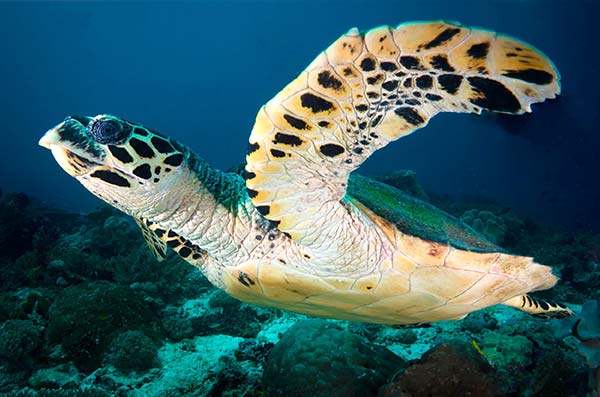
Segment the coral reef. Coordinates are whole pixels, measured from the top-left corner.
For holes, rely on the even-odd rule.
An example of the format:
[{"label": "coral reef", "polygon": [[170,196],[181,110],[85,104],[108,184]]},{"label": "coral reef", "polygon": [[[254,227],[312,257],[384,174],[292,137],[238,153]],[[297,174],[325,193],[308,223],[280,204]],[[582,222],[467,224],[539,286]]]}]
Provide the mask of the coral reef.
[{"label": "coral reef", "polygon": [[461,341],[453,340],[435,347],[429,351],[419,360],[410,364],[393,382],[381,388],[378,397],[434,396],[444,397],[465,396],[489,397],[502,395],[500,389],[494,377],[494,370],[472,345]]},{"label": "coral reef", "polygon": [[491,242],[502,246],[507,230],[508,230],[501,217],[497,216],[493,213],[486,210],[480,211],[476,209],[472,209],[465,212],[460,218],[464,222],[480,233]]},{"label": "coral reef", "polygon": [[[598,308],[600,277],[600,235],[575,234],[532,222],[490,201],[473,198],[464,202],[444,202],[440,205],[513,253],[534,256],[538,262],[553,265],[562,280],[554,289],[538,294],[546,299],[584,304],[576,318],[557,321],[543,321],[505,307],[493,307],[477,312],[458,322],[445,322],[409,328],[347,322],[312,320],[305,323],[303,316],[244,304],[213,288],[198,270],[171,254],[160,264],[152,257],[136,226],[130,219],[106,205],[86,215],[37,207],[25,195],[6,193],[0,198],[0,315],[0,393],[13,396],[157,396],[212,395],[235,396],[294,395],[294,388],[318,395],[408,395],[437,395],[454,390],[452,380],[463,379],[465,387],[458,396],[487,384],[490,395],[571,396],[591,394],[597,386],[600,349],[594,347],[600,332]],[[400,172],[385,181],[419,197],[440,204],[440,197],[422,192],[412,172]]]},{"label": "coral reef", "polygon": [[140,294],[129,288],[103,281],[99,281],[67,287],[52,305],[49,311],[49,322],[47,332],[47,342],[55,344],[60,344],[67,357],[73,359],[75,364],[81,371],[88,372],[93,371],[100,365],[103,353],[113,339],[121,332],[128,330],[143,330],[146,335],[158,336],[159,332],[159,323]]},{"label": "coral reef", "polygon": [[363,338],[344,330],[336,324],[323,320],[306,320],[297,323],[289,329],[272,349],[264,365],[263,382],[268,395],[275,396],[361,396],[374,395],[387,378],[404,367],[405,363],[402,359],[383,347],[369,344]]},{"label": "coral reef", "polygon": [[34,353],[41,347],[42,341],[42,329],[31,320],[7,320],[0,327],[0,359],[5,360],[10,366],[18,368],[28,367],[32,365]]},{"label": "coral reef", "polygon": [[111,364],[124,373],[128,373],[132,371],[143,372],[151,368],[159,366],[157,354],[158,348],[158,344],[141,331],[135,330],[129,330],[122,333],[112,340],[106,356],[106,362]]}]

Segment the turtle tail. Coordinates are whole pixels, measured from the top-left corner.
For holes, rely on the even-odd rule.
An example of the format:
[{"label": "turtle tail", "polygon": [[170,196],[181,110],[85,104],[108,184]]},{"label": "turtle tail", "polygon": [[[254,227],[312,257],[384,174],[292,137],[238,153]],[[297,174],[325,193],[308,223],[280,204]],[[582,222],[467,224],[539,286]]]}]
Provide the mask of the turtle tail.
[{"label": "turtle tail", "polygon": [[502,303],[503,304],[527,313],[539,318],[552,319],[559,319],[573,316],[574,312],[566,306],[564,305],[549,302],[532,297],[527,294],[523,294],[514,297]]}]

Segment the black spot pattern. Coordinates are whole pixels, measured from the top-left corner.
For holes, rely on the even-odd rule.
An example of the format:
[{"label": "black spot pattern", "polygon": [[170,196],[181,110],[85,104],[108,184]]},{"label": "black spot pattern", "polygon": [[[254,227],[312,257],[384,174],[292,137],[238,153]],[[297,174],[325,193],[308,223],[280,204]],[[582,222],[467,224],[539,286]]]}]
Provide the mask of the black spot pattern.
[{"label": "black spot pattern", "polygon": [[300,100],[301,98],[301,103],[304,108],[309,108],[314,113],[318,113],[331,110],[333,108],[333,104],[325,99],[321,97],[315,95],[311,93],[306,93],[301,95]]},{"label": "black spot pattern", "polygon": [[376,63],[374,59],[370,57],[365,57],[361,62],[360,66],[363,71],[367,72],[375,70]]},{"label": "black spot pattern", "polygon": [[397,65],[391,62],[381,62],[380,66],[382,70],[387,71],[394,71],[398,69]]},{"label": "black spot pattern", "polygon": [[425,96],[425,98],[430,100],[433,101],[438,101],[444,99],[440,96],[435,94],[427,93]]},{"label": "black spot pattern", "polygon": [[382,88],[386,90],[387,91],[395,91],[398,86],[398,81],[387,81],[382,84]]},{"label": "black spot pattern", "polygon": [[384,115],[380,114],[374,118],[371,122],[371,127],[373,128],[377,126],[380,122],[383,116]]},{"label": "black spot pattern", "polygon": [[470,102],[478,106],[480,106],[489,110],[514,113],[520,110],[521,106],[518,100],[511,91],[507,89],[504,85],[497,81],[481,77],[469,77],[468,80],[474,90],[480,94],[480,96],[476,98],[471,98]]},{"label": "black spot pattern", "polygon": [[166,140],[156,136],[155,136],[151,138],[151,143],[153,144],[157,151],[164,154],[173,152],[175,151],[172,145],[167,141]]},{"label": "black spot pattern", "polygon": [[278,132],[279,133],[276,133],[274,138],[273,143],[279,144],[283,144],[291,146],[299,146],[304,142],[298,136],[287,134],[282,133]]},{"label": "black spot pattern", "polygon": [[133,160],[132,156],[129,153],[126,149],[117,146],[111,145],[107,146],[114,158],[115,158],[123,163],[131,163]]},{"label": "black spot pattern", "polygon": [[451,72],[455,71],[455,69],[450,65],[446,56],[442,55],[435,55],[437,56],[433,56],[431,62],[431,66],[436,69],[444,71]]},{"label": "black spot pattern", "polygon": [[152,175],[150,165],[148,164],[143,164],[133,169],[133,174],[141,178],[146,179],[150,179]]},{"label": "black spot pattern", "polygon": [[367,82],[369,85],[373,85],[377,84],[381,81],[382,81],[384,77],[383,74],[378,74],[378,75],[371,77],[367,78]]},{"label": "black spot pattern", "polygon": [[187,258],[192,252],[193,251],[189,248],[184,246],[178,251],[179,255],[183,257],[183,258]]},{"label": "black spot pattern", "polygon": [[401,57],[400,58],[400,62],[406,69],[413,70],[421,70],[423,69],[418,58],[411,56],[403,56]]},{"label": "black spot pattern", "polygon": [[348,67],[343,70],[344,77],[345,76],[347,77],[353,75],[353,71],[352,68]]},{"label": "black spot pattern", "polygon": [[244,285],[244,286],[248,287],[251,285],[255,285],[255,282],[244,272],[240,272],[238,277],[238,281]]},{"label": "black spot pattern", "polygon": [[107,170],[96,170],[89,176],[100,179],[110,184],[123,187],[129,187],[131,186],[128,180],[114,172]]},{"label": "black spot pattern", "polygon": [[517,71],[513,70],[509,70],[503,73],[503,75],[512,78],[518,79],[523,81],[540,85],[546,85],[552,82],[553,78],[552,74],[542,70],[532,69],[526,69]]},{"label": "black spot pattern", "polygon": [[437,47],[443,44],[448,41],[453,37],[460,32],[460,28],[447,28],[437,36],[431,41],[423,46],[425,49],[429,49]]},{"label": "black spot pattern", "polygon": [[256,173],[250,171],[244,170],[242,175],[245,180],[249,180],[254,178],[256,177]]},{"label": "black spot pattern", "polygon": [[251,199],[256,197],[258,195],[258,191],[251,189],[247,189],[247,191],[248,195]]},{"label": "black spot pattern", "polygon": [[486,57],[488,53],[490,44],[489,42],[485,42],[483,43],[475,44],[470,47],[467,51],[467,55],[475,59],[482,59]]},{"label": "black spot pattern", "polygon": [[175,166],[179,166],[183,161],[183,155],[178,153],[179,154],[174,154],[169,156],[166,158],[165,158],[163,162],[168,165]]},{"label": "black spot pattern", "polygon": [[148,136],[148,132],[144,129],[142,128],[136,127],[133,132],[138,135],[143,136]]},{"label": "black spot pattern", "polygon": [[399,107],[394,110],[395,114],[399,116],[404,118],[408,123],[414,125],[418,125],[424,123],[424,119],[412,108],[410,107]]},{"label": "black spot pattern", "polygon": [[330,123],[327,121],[319,121],[318,124],[319,126],[324,128],[329,127]]},{"label": "black spot pattern", "polygon": [[169,240],[168,242],[167,240],[167,245],[171,248],[175,248],[179,246],[180,244],[178,240]]},{"label": "black spot pattern", "polygon": [[335,157],[343,153],[344,153],[345,149],[341,146],[337,144],[325,144],[319,147],[320,152],[326,156],[331,157]]},{"label": "black spot pattern", "polygon": [[130,147],[131,146],[140,157],[145,158],[153,158],[154,156],[154,152],[148,144],[134,137],[129,140]]},{"label": "black spot pattern", "polygon": [[438,81],[442,89],[450,94],[455,95],[458,90],[462,81],[462,76],[454,74],[446,74],[438,76]]},{"label": "black spot pattern", "polygon": [[284,118],[290,126],[291,126],[296,129],[301,130],[309,130],[310,128],[306,122],[302,120],[292,116],[288,114],[284,114]]},{"label": "black spot pattern", "polygon": [[257,211],[261,214],[261,215],[266,216],[268,215],[270,211],[270,207],[267,205],[256,206]]},{"label": "black spot pattern", "polygon": [[249,155],[253,153],[260,148],[260,145],[257,143],[249,143],[247,151],[247,155]]},{"label": "black spot pattern", "polygon": [[432,77],[428,75],[424,75],[419,77],[415,80],[417,88],[425,89],[428,89],[432,87],[433,81]]},{"label": "black spot pattern", "polygon": [[270,149],[270,153],[271,153],[273,157],[280,158],[286,157],[284,156],[287,155],[283,151],[275,149]]},{"label": "black spot pattern", "polygon": [[324,88],[329,89],[327,88],[332,88],[337,91],[341,89],[343,85],[341,81],[336,78],[328,69],[319,73],[317,80],[320,85]]}]

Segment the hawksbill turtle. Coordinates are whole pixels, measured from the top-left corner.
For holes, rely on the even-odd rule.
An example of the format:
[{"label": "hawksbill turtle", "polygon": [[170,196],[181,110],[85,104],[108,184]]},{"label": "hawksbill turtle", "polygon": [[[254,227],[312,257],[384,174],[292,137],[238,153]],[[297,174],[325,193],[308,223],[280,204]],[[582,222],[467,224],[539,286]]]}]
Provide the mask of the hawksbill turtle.
[{"label": "hawksbill turtle", "polygon": [[480,113],[484,110],[518,115],[532,110],[530,106],[560,93],[560,75],[550,60],[538,50],[522,41],[486,30],[443,21],[431,21],[379,27],[365,32],[351,29],[320,54],[297,78],[259,109],[250,137],[244,172],[220,172],[177,141],[134,122],[110,115],[68,117],[42,137],[39,143],[50,150],[61,167],[102,200],[134,217],[156,257],[164,258],[169,247],[189,263],[199,268],[211,283],[242,301],[322,317],[386,324],[411,324],[463,318],[469,313],[498,303],[535,315],[557,318],[573,314],[567,307],[531,298],[527,292],[551,288],[558,281],[549,267],[537,263],[530,257],[511,255],[453,217],[390,186],[353,173],[374,151],[425,126],[437,112]]}]

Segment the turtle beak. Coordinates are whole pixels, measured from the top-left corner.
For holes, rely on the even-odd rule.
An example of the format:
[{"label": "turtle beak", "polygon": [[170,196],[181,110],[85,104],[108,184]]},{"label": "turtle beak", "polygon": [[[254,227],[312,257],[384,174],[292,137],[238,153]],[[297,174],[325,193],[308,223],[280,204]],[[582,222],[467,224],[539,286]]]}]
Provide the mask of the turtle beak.
[{"label": "turtle beak", "polygon": [[105,156],[104,152],[100,146],[88,137],[85,126],[91,118],[83,117],[67,117],[64,121],[45,133],[38,143],[40,146],[50,149],[57,163],[70,175],[75,177],[80,176],[90,171],[91,166],[99,166]]},{"label": "turtle beak", "polygon": [[60,127],[60,125],[55,128],[48,130],[42,137],[39,141],[38,144],[41,146],[51,150],[53,145],[57,145],[59,144],[61,140],[60,135],[56,132],[56,128]]}]

